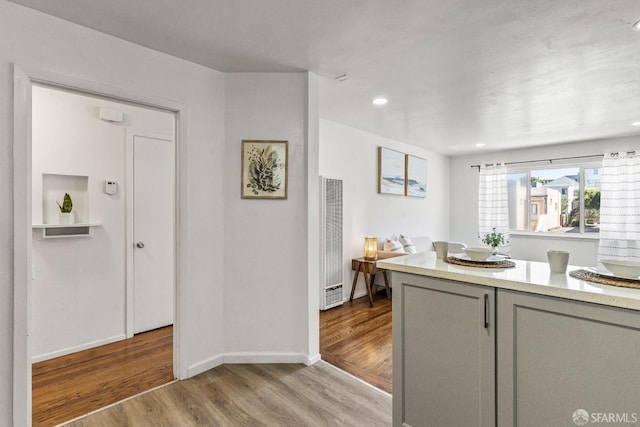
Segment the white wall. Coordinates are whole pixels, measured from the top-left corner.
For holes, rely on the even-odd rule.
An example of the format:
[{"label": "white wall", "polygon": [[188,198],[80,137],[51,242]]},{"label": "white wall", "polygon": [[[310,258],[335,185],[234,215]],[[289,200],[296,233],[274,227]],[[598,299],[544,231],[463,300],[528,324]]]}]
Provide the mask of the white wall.
[{"label": "white wall", "polygon": [[12,279],[12,173],[12,127],[13,107],[11,62],[108,85],[133,94],[138,93],[182,103],[187,107],[187,140],[179,142],[186,148],[180,160],[181,180],[188,188],[181,194],[183,206],[189,206],[180,212],[183,227],[186,231],[181,252],[186,259],[187,281],[182,284],[182,303],[181,369],[192,368],[191,373],[223,351],[223,281],[224,274],[223,251],[223,207],[221,201],[224,185],[224,75],[201,66],[132,44],[8,2],[0,0],[0,26],[5,36],[0,38],[0,198],[5,201],[0,207],[0,337],[0,425],[12,425],[13,286]]},{"label": "white wall", "polygon": [[[632,149],[640,149],[640,136],[551,145],[542,147],[498,152],[489,152],[452,158],[450,179],[452,192],[456,195],[451,200],[451,239],[477,245],[478,221],[477,209],[478,203],[478,170],[469,166],[486,163],[525,161],[597,154],[601,154],[607,151],[624,151]],[[546,251],[550,249],[567,250],[571,252],[569,264],[596,267],[598,240],[590,236],[569,238],[542,234],[541,235],[511,236],[511,253],[514,258],[546,262]]]},{"label": "white wall", "polygon": [[[226,98],[227,104],[224,176],[226,182],[223,199],[225,215],[225,239],[217,243],[224,248],[224,299],[225,311],[224,320],[225,362],[306,361],[309,356],[308,326],[307,221],[306,121],[308,84],[307,75],[302,73],[226,74]],[[241,141],[252,140],[288,140],[288,198],[283,200],[240,199],[240,173]]]},{"label": "white wall", "polygon": [[[364,236],[377,236],[379,241],[394,234],[402,233],[408,236],[428,236],[433,240],[449,240],[449,157],[326,120],[320,120],[320,175],[343,180],[343,213],[344,295],[348,299],[352,282],[351,259],[364,256]],[[381,146],[419,157],[427,159],[427,198],[421,198],[382,194],[377,193],[377,146]],[[363,280],[360,276],[356,295],[364,294]]]},{"label": "white wall", "polygon": [[[41,87],[33,87],[32,144],[32,168],[33,224],[43,223],[43,174],[77,175],[88,177],[88,217],[81,217],[75,202],[76,222],[100,222],[101,226],[94,229],[94,238],[43,239],[39,230],[33,233],[33,262],[35,277],[32,283],[32,356],[35,362],[125,338],[125,226],[126,222],[125,189],[125,134],[127,128],[152,131],[170,136],[174,135],[174,114]],[[108,123],[99,119],[98,111],[101,106],[124,112],[124,121],[120,123]],[[119,185],[119,193],[114,196],[105,195],[102,184],[107,180],[115,180]],[[50,199],[48,208],[54,215],[57,207]],[[56,197],[61,202],[63,192]]]}]

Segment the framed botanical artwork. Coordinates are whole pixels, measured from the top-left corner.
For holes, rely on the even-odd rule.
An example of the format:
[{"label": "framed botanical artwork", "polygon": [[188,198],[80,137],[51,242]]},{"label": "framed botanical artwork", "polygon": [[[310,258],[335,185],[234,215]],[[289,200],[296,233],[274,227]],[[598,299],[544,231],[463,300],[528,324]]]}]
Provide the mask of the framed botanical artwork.
[{"label": "framed botanical artwork", "polygon": [[406,155],[406,168],[405,191],[405,196],[426,197],[427,179],[427,160],[417,157],[409,155]]},{"label": "framed botanical artwork", "polygon": [[405,191],[405,154],[400,152],[382,147],[378,147],[378,193],[404,195]]},{"label": "framed botanical artwork", "polygon": [[287,141],[242,140],[241,198],[248,199],[287,199],[288,145]]}]

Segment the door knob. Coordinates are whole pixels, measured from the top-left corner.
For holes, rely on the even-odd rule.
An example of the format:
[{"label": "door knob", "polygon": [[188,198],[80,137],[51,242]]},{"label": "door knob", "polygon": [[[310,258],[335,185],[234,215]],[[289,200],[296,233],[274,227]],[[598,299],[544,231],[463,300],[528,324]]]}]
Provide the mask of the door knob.
[{"label": "door knob", "polygon": [[143,242],[141,241],[140,241],[136,243],[136,247],[139,248],[144,248],[145,246]]}]

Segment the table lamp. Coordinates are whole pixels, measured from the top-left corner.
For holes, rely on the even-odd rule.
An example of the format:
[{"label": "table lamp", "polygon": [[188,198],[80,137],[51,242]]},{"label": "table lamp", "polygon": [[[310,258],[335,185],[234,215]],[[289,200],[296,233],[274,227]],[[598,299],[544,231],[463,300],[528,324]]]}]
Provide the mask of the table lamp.
[{"label": "table lamp", "polygon": [[377,237],[365,237],[365,259],[368,260],[376,260],[377,258]]}]

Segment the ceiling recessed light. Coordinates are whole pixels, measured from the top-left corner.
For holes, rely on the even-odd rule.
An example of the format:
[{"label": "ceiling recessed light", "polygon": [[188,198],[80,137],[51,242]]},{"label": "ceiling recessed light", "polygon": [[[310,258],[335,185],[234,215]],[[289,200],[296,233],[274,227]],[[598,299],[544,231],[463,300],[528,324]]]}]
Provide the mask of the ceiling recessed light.
[{"label": "ceiling recessed light", "polygon": [[640,21],[638,21],[633,24],[633,29],[636,31],[640,31]]},{"label": "ceiling recessed light", "polygon": [[484,147],[485,145],[485,143],[476,143],[475,146],[478,147]]},{"label": "ceiling recessed light", "polygon": [[640,126],[640,121],[636,121],[636,122],[631,123],[632,126]]},{"label": "ceiling recessed light", "polygon": [[381,98],[376,98],[372,101],[374,105],[380,106],[383,105],[387,104],[388,100],[385,98],[379,97]]},{"label": "ceiling recessed light", "polygon": [[349,76],[346,73],[335,77],[334,79],[339,82],[343,82],[347,80]]}]

